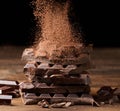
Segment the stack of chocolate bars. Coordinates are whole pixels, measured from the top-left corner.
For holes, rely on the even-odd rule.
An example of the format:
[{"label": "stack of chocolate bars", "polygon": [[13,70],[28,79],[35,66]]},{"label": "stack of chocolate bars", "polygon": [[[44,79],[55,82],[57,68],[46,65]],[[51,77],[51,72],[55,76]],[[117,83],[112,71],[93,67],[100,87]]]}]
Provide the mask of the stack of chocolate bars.
[{"label": "stack of chocolate bars", "polygon": [[42,56],[42,54],[38,56],[35,55],[35,49],[33,48],[26,48],[23,53],[22,58],[22,60],[26,61],[26,65],[24,67],[24,73],[28,79],[28,81],[20,84],[20,90],[22,99],[24,104],[36,104],[40,101],[44,99],[49,101],[50,103],[64,101],[71,101],[81,97],[82,94],[89,94],[90,90],[90,79],[89,74],[87,70],[91,68],[90,54],[92,50],[92,46],[71,45],[65,45],[60,48],[55,50],[53,50],[49,56],[45,56],[47,55]]}]

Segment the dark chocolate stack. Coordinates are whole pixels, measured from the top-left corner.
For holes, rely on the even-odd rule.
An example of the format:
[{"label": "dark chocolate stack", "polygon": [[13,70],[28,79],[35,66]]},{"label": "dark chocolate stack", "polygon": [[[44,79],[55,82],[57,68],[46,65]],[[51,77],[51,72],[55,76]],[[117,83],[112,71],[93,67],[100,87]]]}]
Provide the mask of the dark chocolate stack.
[{"label": "dark chocolate stack", "polygon": [[0,80],[0,105],[11,105],[12,98],[15,98],[20,97],[19,90],[19,85],[18,81],[6,80]]},{"label": "dark chocolate stack", "polygon": [[81,97],[82,94],[89,94],[90,90],[90,79],[89,75],[87,71],[91,66],[90,58],[90,54],[92,47],[90,46],[87,47],[83,46],[75,46],[71,45],[73,46],[63,46],[60,48],[56,50],[52,51],[52,53],[48,56],[50,57],[37,56],[36,58],[34,51],[36,49],[30,48],[28,48],[24,50],[22,57],[23,60],[27,61],[26,65],[24,67],[24,73],[28,79],[29,80],[28,82],[24,82],[20,84],[20,89],[22,97],[24,104],[36,104],[40,101],[44,99],[45,99],[52,103],[52,102],[65,101],[72,101],[73,99]]}]

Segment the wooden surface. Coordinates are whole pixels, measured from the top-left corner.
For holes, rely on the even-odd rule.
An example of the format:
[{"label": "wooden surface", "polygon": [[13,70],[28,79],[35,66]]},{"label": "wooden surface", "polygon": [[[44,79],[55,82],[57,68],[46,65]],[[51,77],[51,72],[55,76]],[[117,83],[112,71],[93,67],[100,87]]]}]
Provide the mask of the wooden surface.
[{"label": "wooden surface", "polygon": [[[93,69],[89,69],[90,77],[92,82],[91,85],[92,92],[90,93],[95,93],[100,87],[104,85],[108,85],[114,87],[119,87],[120,89],[120,48],[93,48],[93,53],[91,54],[91,58],[92,62],[95,67]],[[1,46],[0,49],[0,79],[15,80],[20,82],[24,81],[28,80],[27,79],[23,73],[23,68],[25,64],[25,62],[23,61],[21,61],[21,57],[23,50],[27,47],[21,47],[5,46]],[[0,111],[39,111],[40,109],[40,107],[35,105],[30,106],[26,106],[22,103],[21,98],[17,98],[19,99],[13,99],[12,102],[12,106],[0,106]],[[113,105],[104,105],[100,107],[94,107],[87,105],[73,106],[66,109],[62,109],[67,111],[71,110],[72,111],[76,110],[89,111],[102,111],[100,110],[109,111],[119,111],[120,107],[120,103],[116,103]],[[52,111],[56,111],[61,110],[61,109],[51,109]],[[41,109],[43,111],[48,109]]]}]

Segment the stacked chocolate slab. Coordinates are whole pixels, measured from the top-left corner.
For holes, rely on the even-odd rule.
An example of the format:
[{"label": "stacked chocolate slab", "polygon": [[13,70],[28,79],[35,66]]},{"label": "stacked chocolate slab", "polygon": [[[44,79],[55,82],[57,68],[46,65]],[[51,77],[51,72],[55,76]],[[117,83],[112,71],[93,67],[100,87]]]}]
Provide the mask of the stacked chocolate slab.
[{"label": "stacked chocolate slab", "polygon": [[21,93],[24,104],[35,104],[39,101],[45,99],[51,101],[49,102],[58,101],[63,101],[61,100],[67,101],[71,101],[74,99],[72,98],[77,98],[81,97],[82,94],[89,94],[90,90],[90,79],[89,75],[87,71],[90,67],[91,69],[90,54],[92,47],[90,46],[87,47],[83,46],[77,46],[65,45],[56,50],[52,50],[48,57],[47,55],[42,56],[42,54],[36,57],[35,53],[35,49],[31,48],[28,48],[24,50],[22,57],[22,59],[26,61],[27,62],[25,66],[24,67],[24,73],[28,79],[30,81],[21,83],[20,88]]},{"label": "stacked chocolate slab", "polygon": [[0,80],[0,105],[10,105],[11,103],[12,98],[15,98],[20,97],[19,92],[19,86],[17,81],[7,80]]}]

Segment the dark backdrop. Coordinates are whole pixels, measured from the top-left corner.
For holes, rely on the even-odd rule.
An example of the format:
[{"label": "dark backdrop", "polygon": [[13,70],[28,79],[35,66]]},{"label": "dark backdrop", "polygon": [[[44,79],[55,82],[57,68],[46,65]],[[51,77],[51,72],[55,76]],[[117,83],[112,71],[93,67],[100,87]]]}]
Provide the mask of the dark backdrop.
[{"label": "dark backdrop", "polygon": [[[93,45],[97,47],[98,46],[102,47],[103,46],[111,47],[116,46],[120,46],[120,36],[119,31],[120,33],[119,23],[120,19],[119,15],[120,11],[119,3],[115,1],[118,1],[116,0],[71,0],[72,2],[72,6],[71,10],[72,14],[70,15],[71,19],[72,22],[77,24],[77,28],[82,34],[86,43],[93,43]],[[15,45],[28,45],[32,44],[33,40],[34,40],[35,24],[32,7],[31,9],[30,4],[31,0],[10,0],[4,1],[6,0],[1,0],[0,5],[0,44],[4,44],[4,45],[8,44]]]}]

